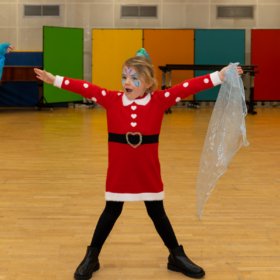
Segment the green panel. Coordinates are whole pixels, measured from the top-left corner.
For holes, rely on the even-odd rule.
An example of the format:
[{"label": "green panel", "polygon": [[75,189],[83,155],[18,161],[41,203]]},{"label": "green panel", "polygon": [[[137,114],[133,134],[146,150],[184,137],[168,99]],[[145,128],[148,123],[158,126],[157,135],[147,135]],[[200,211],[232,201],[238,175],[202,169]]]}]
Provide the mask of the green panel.
[{"label": "green panel", "polygon": [[[43,27],[43,57],[44,69],[54,75],[78,79],[83,79],[83,29],[54,27]],[[49,84],[44,83],[44,96],[48,103],[67,102],[79,101],[84,100],[82,96],[53,86]]]},{"label": "green panel", "polygon": [[[245,30],[195,30],[195,64],[211,64],[218,65],[222,64],[226,65],[232,62],[238,62],[241,64],[245,64]],[[221,86],[218,86],[194,95],[195,100],[206,101],[212,101],[216,100]],[[208,74],[214,71],[195,71],[195,77]]]}]

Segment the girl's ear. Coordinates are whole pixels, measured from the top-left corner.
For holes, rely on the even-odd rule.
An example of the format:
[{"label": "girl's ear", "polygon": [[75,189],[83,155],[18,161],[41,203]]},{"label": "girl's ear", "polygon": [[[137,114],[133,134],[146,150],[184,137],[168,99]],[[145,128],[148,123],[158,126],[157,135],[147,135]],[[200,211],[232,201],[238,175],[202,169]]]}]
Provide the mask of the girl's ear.
[{"label": "girl's ear", "polygon": [[146,91],[147,92],[149,92],[150,88],[153,86],[153,82],[151,80],[150,84],[148,84]]},{"label": "girl's ear", "polygon": [[151,88],[153,84],[152,80],[148,86],[148,88]]}]

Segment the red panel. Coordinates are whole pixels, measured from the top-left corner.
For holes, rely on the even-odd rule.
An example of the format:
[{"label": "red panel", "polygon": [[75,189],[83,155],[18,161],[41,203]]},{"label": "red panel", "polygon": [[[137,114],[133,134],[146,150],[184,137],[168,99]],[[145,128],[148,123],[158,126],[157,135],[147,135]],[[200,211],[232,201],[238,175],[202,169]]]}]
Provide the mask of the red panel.
[{"label": "red panel", "polygon": [[280,101],[279,73],[280,57],[280,30],[272,30],[252,30],[251,60],[251,65],[257,65],[259,67],[254,69],[261,72],[255,76],[255,80],[254,84],[255,88],[254,96],[254,100],[265,101]]}]

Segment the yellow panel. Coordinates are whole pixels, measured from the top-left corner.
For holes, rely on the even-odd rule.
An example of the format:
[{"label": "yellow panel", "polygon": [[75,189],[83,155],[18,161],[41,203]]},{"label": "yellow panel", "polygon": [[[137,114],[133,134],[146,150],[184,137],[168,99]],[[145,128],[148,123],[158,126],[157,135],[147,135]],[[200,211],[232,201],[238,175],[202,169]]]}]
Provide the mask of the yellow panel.
[{"label": "yellow panel", "polygon": [[117,91],[122,89],[121,84],[122,64],[129,58],[134,57],[137,51],[142,48],[143,30],[125,30],[108,29],[104,30],[93,30],[92,33],[92,83],[110,90],[115,90]]},{"label": "yellow panel", "polygon": [[[194,30],[174,30],[170,29],[168,30],[160,29],[158,30],[144,30],[144,48],[146,49],[150,56],[154,66],[157,73],[157,77],[159,84],[158,89],[161,89],[162,81],[162,73],[158,66],[164,66],[167,64],[194,64]],[[172,86],[194,77],[194,71],[180,70],[171,70],[172,78]],[[184,100],[193,100],[193,96],[190,96]]]}]

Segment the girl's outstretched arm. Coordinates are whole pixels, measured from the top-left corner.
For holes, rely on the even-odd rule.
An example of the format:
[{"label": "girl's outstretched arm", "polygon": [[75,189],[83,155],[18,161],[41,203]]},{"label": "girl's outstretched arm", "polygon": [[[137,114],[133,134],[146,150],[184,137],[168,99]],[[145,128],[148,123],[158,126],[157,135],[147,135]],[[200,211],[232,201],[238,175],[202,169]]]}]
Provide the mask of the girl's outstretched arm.
[{"label": "girl's outstretched arm", "polygon": [[47,84],[51,84],[53,85],[55,80],[55,76],[50,73],[45,71],[46,70],[42,70],[35,68],[34,71],[35,72],[37,76],[36,77],[44,82],[49,83]]},{"label": "girl's outstretched arm", "polygon": [[34,69],[38,79],[42,80],[42,81],[53,85],[59,88],[73,92],[81,95],[86,98],[90,99],[99,104],[107,109],[116,97],[118,92],[109,91],[105,88],[101,88],[86,81],[58,76],[59,75],[55,76],[50,73],[43,70],[38,69]]},{"label": "girl's outstretched arm", "polygon": [[[225,77],[225,72],[227,68],[232,66],[228,66],[219,71],[213,73],[198,77],[190,79],[163,91],[159,91],[155,98],[157,98],[159,103],[163,110],[166,110],[181,100],[189,96],[197,93],[201,91],[206,90],[215,86],[221,84]],[[239,65],[238,68],[238,74],[240,75],[244,72]]]}]

